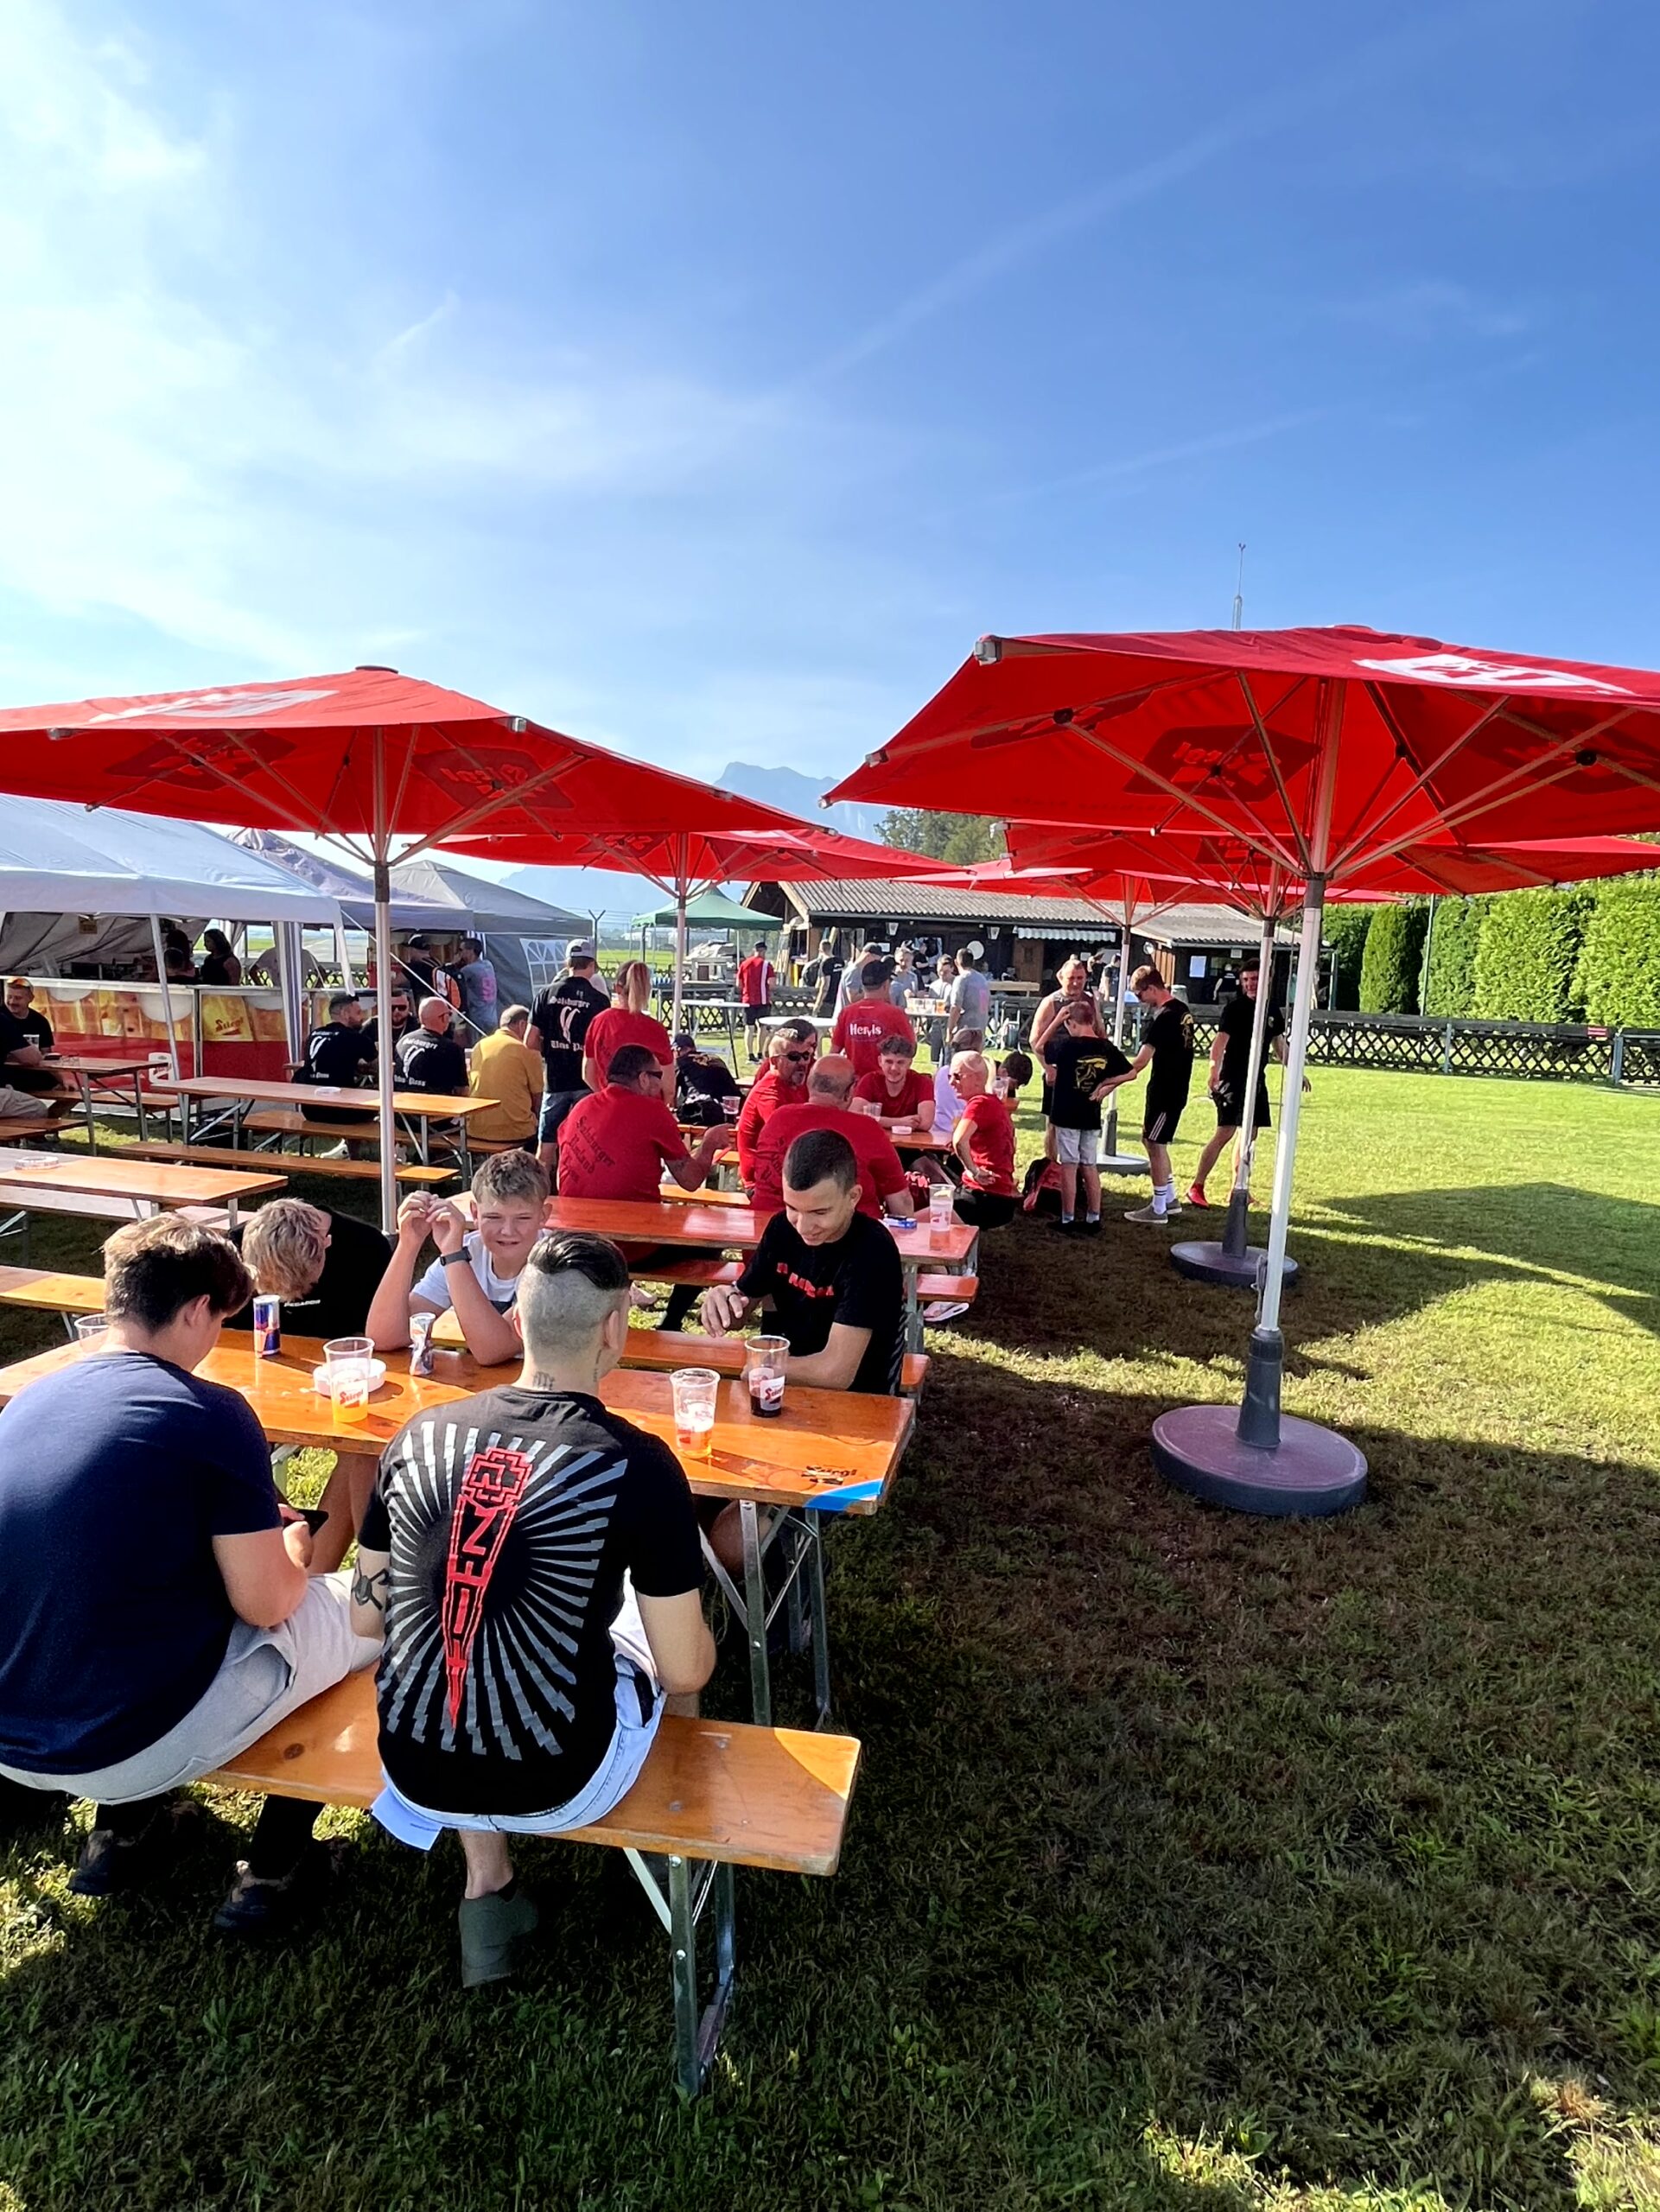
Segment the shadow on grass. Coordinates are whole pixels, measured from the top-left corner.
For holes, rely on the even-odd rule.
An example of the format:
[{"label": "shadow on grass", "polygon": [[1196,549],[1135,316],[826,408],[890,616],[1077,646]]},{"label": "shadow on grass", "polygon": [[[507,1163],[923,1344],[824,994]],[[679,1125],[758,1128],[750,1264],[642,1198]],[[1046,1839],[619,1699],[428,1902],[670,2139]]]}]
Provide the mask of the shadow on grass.
[{"label": "shadow on grass", "polygon": [[1452,2200],[1568,2208],[1574,2131],[1541,2087],[1597,2075],[1613,2118],[1651,2100],[1660,2051],[1660,1913],[1650,1873],[1660,1515],[1653,1472],[1569,1456],[1361,1432],[1377,1479],[1374,1503],[1338,1522],[1256,1522],[1202,1508],[1159,1483],[1141,1441],[1161,1402],[944,1356],[892,1511],[833,1529],[830,1566],[837,1720],[866,1746],[846,1856],[834,1882],[740,1874],[740,2000],[710,2095],[681,2115],[670,2093],[668,1991],[660,1934],[613,1854],[535,1844],[523,1859],[547,1906],[548,1941],[517,1991],[477,2004],[454,1988],[455,1853],[416,1859],[366,1827],[308,1945],[267,1957],[217,1948],[203,1931],[237,1840],[221,1812],[207,1814],[175,1882],[156,1901],[86,1907],[64,1897],[70,1837],[26,1839],[8,1861],[0,2152],[29,2208],[305,2202],[311,2212],[410,2202],[618,2205],[1028,2207],[1052,2201],[1236,2212],[1280,2172],[1299,2185],[1430,2183]]}]

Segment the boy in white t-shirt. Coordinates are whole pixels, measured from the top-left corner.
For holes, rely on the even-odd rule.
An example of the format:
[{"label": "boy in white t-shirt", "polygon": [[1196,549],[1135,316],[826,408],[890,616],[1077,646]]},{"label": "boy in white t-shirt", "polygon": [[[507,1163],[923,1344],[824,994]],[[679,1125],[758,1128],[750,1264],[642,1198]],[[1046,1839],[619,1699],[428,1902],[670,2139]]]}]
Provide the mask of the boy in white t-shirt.
[{"label": "boy in white t-shirt", "polygon": [[[476,1227],[470,1227],[461,1205],[417,1192],[399,1207],[397,1243],[369,1312],[366,1330],[380,1351],[408,1344],[411,1318],[455,1310],[469,1352],[483,1365],[518,1358],[520,1340],[508,1317],[515,1302],[518,1276],[544,1226],[549,1189],[548,1172],[530,1154],[515,1149],[487,1158],[474,1173],[471,1189]],[[429,1235],[439,1255],[417,1280],[415,1271]]]}]

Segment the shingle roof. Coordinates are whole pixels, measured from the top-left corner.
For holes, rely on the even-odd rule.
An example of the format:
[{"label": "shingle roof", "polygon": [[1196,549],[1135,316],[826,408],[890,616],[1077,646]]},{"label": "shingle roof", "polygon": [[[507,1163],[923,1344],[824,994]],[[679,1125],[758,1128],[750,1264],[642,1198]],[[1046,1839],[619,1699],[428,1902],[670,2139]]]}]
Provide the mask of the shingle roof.
[{"label": "shingle roof", "polygon": [[[1019,928],[1045,927],[1057,938],[1075,934],[1083,941],[1091,939],[1113,925],[1101,908],[1085,900],[1054,899],[983,891],[973,896],[937,887],[895,880],[826,880],[779,886],[813,923],[858,917],[906,921],[1005,924]],[[1256,934],[1255,924],[1226,907],[1193,905],[1172,908],[1136,935],[1154,935],[1161,942],[1244,944]]]}]

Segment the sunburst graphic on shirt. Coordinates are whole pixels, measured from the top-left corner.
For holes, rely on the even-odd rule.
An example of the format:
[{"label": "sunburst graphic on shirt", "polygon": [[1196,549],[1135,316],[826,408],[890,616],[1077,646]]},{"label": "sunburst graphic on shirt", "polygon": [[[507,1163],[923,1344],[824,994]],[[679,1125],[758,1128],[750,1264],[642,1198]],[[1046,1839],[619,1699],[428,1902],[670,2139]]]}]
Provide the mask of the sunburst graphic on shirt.
[{"label": "sunburst graphic on shirt", "polygon": [[[382,1715],[385,1727],[429,1749],[457,1749],[514,1760],[562,1751],[561,1729],[573,1719],[574,1663],[624,1467],[611,1452],[550,1445],[544,1440],[436,1421],[406,1434],[393,1479],[404,1510],[395,1511]],[[508,1535],[515,1530],[525,1539],[525,1564],[506,1597],[494,1583]],[[439,1529],[447,1541],[445,1577],[437,1591],[421,1564]]]}]

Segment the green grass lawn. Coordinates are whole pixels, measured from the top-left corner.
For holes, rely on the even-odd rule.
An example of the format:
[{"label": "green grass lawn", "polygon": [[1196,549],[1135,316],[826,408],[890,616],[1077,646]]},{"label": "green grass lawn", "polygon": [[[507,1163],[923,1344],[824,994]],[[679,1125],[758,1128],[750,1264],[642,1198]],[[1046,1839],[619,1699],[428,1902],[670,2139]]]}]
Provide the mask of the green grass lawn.
[{"label": "green grass lawn", "polygon": [[[184,2207],[472,2208],[1124,2207],[1132,2210],[1660,2205],[1660,1785],[1655,1759],[1660,1606],[1660,1103],[1576,1088],[1316,1071],[1294,1231],[1307,1286],[1288,1303],[1288,1405],[1354,1434],[1372,1462],[1371,1502],[1342,1521],[1301,1525],[1224,1516],[1166,1490],[1144,1449],[1158,1410],[1238,1389],[1250,1300],[1179,1281],[1162,1255],[1167,1234],[1110,1219],[1097,1243],[1075,1247],[1026,1222],[987,1242],[981,1301],[934,1342],[934,1379],[890,1510],[832,1533],[830,1609],[840,1720],[866,1747],[843,1872],[824,1884],[740,1872],[740,1995],[709,2094],[684,2109],[671,2089],[667,1979],[659,1932],[620,1858],[540,1843],[522,1856],[545,1902],[546,1947],[513,1994],[468,2002],[455,1986],[453,1847],[422,1861],[352,1815],[330,1816],[353,1847],[313,1940],[263,1959],[226,1949],[204,1929],[252,1808],[214,1801],[170,1886],[145,1901],[88,1905],[65,1893],[76,1834],[52,1825],[15,1840],[0,1873],[0,2205],[6,2212]],[[53,1342],[54,1319],[3,1316],[0,1350]],[[86,1266],[89,1233],[45,1227],[36,1253]],[[728,1663],[713,1710],[744,1711],[742,1679]]]}]

